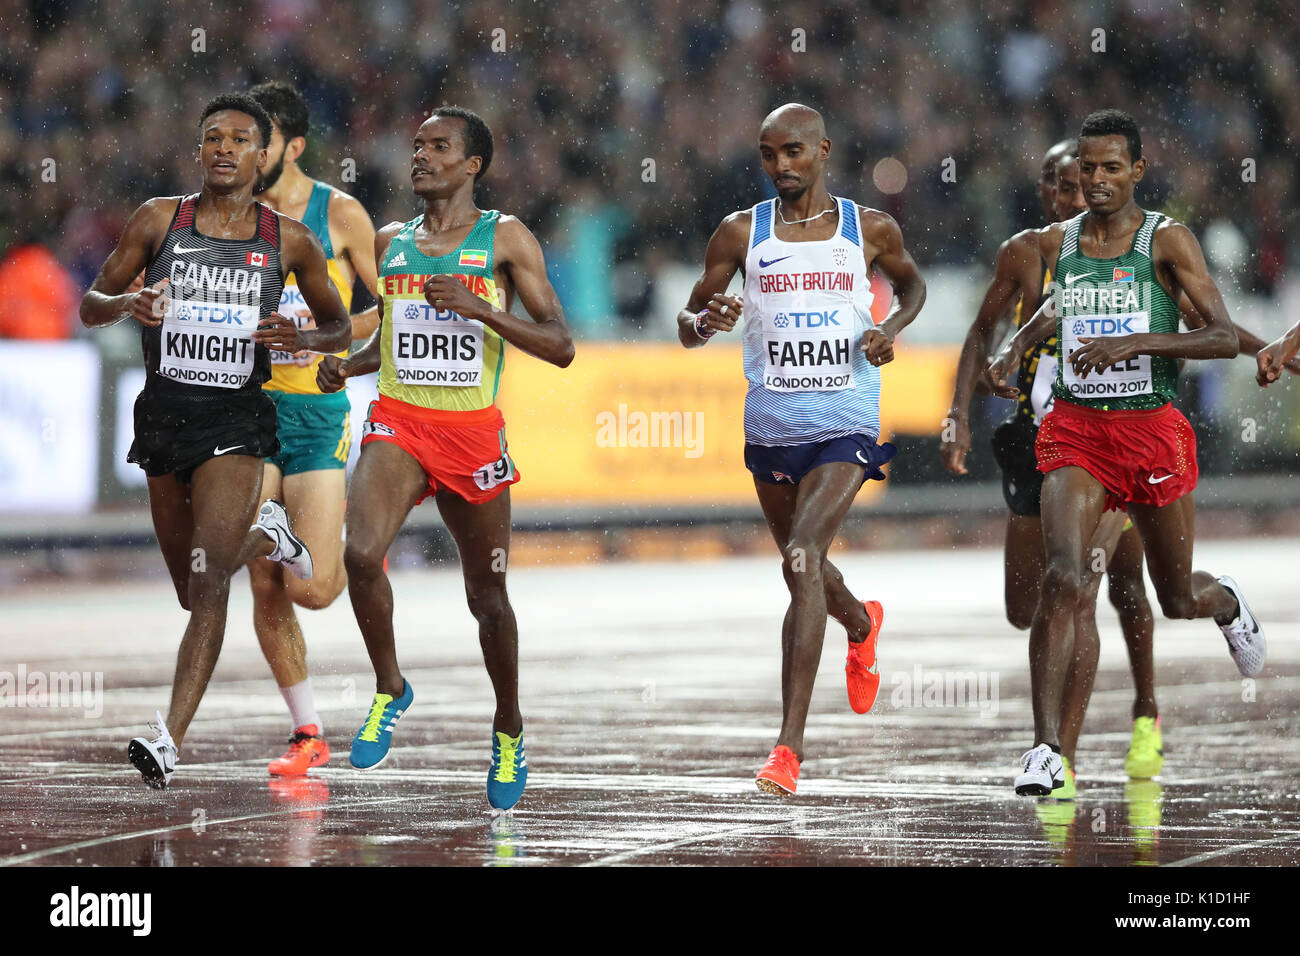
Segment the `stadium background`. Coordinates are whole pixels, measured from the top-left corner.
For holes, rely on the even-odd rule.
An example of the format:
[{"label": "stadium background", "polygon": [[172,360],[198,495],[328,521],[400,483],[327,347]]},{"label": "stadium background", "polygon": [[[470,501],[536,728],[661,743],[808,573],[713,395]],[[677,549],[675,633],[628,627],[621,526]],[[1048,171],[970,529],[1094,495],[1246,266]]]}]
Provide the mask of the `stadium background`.
[{"label": "stadium background", "polygon": [[[1138,116],[1151,166],[1137,198],[1186,222],[1197,232],[1236,321],[1269,340],[1300,316],[1295,219],[1300,31],[1287,5],[1191,2],[1171,11],[1149,2],[1031,3],[678,2],[533,4],[279,0],[239,3],[55,3],[0,0],[0,508],[6,515],[4,581],[47,571],[93,573],[150,539],[140,471],[123,461],[139,370],[138,330],[127,323],[90,335],[76,320],[76,305],[131,211],[147,197],[197,190],[194,117],[211,95],[273,77],[296,81],[312,105],[312,132],[301,168],[358,196],[377,225],[417,213],[409,188],[409,138],[420,118],[441,102],[471,106],[494,128],[497,152],[477,202],[517,214],[539,236],[578,345],[577,362],[562,372],[513,353],[502,400],[524,481],[515,496],[524,560],[690,555],[770,548],[741,462],[739,415],[744,387],[734,346],[688,353],[673,344],[673,319],[697,273],[707,237],[724,214],[773,194],[755,159],[755,129],[771,107],[795,99],[824,110],[833,144],[829,188],[895,215],[930,287],[928,303],[885,372],[884,427],[902,448],[887,489],[873,485],[844,531],[854,547],[997,541],[1001,506],[987,435],[1009,405],[977,398],[971,478],[946,477],[936,454],[959,344],[978,304],[999,241],[1040,219],[1034,184],[1042,152],[1095,108],[1120,105]],[[1188,366],[1181,402],[1200,433],[1202,530],[1295,530],[1299,500],[1288,482],[1300,444],[1295,386],[1259,391],[1250,359]],[[599,439],[600,415],[699,415],[698,447],[642,447]],[[409,560],[449,553],[431,508],[418,509]],[[884,159],[906,170],[906,182],[891,182]],[[74,546],[96,542],[94,558]]]}]

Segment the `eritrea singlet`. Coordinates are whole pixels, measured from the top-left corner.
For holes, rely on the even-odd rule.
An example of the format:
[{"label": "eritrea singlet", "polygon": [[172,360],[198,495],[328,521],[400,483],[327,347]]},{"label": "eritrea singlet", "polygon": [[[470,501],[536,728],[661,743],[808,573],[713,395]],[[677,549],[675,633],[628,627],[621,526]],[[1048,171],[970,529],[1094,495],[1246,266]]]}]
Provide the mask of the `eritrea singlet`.
[{"label": "eritrea singlet", "polygon": [[776,199],[754,205],[745,269],[742,343],[744,371],[749,384],[743,417],[747,443],[776,446],[816,442],[853,434],[879,435],[880,371],[868,361],[860,347],[862,336],[875,325],[869,310],[873,299],[862,249],[858,206],[848,199],[837,199],[841,225],[831,239],[788,243],[775,236]]},{"label": "eritrea singlet", "polygon": [[465,319],[453,311],[433,308],[424,297],[422,286],[432,275],[451,274],[462,282],[475,294],[498,308],[504,308],[504,298],[494,279],[494,241],[498,210],[484,211],[462,244],[446,255],[430,257],[418,251],[413,234],[423,220],[423,214],[405,224],[391,242],[379,270],[379,285],[383,300],[380,367],[378,389],[380,395],[423,408],[452,411],[473,411],[494,405],[503,369],[504,351],[501,335],[476,320]]},{"label": "eritrea singlet", "polygon": [[145,282],[149,287],[169,278],[163,299],[170,302],[160,327],[142,326],[142,344],[147,374],[145,391],[152,394],[215,397],[259,394],[270,373],[270,351],[250,338],[261,320],[274,312],[281,298],[280,228],[275,212],[259,202],[258,234],[247,240],[217,238],[199,234],[194,224],[197,194],[182,198],[159,251],[146,270]]},{"label": "eritrea singlet", "polygon": [[[329,277],[336,287],[346,312],[351,307],[352,287],[345,278],[332,248],[328,220],[328,205],[334,190],[327,184],[315,182],[301,221],[318,237],[323,247]],[[323,353],[310,353],[304,358],[295,358],[292,352],[270,349],[271,376],[264,389],[288,393],[322,395],[316,381],[317,368],[323,358]],[[311,317],[298,315],[299,310],[306,311],[307,307],[294,276],[290,274],[285,281],[277,312],[297,324],[299,328],[315,327]],[[346,357],[347,349],[336,354],[340,357]]]},{"label": "eritrea singlet", "polygon": [[1177,333],[1180,329],[1178,304],[1157,280],[1152,252],[1153,234],[1163,215],[1147,210],[1129,251],[1117,258],[1095,259],[1082,255],[1079,246],[1080,231],[1088,213],[1081,213],[1067,223],[1055,270],[1058,282],[1054,295],[1058,314],[1057,333],[1060,343],[1058,358],[1062,356],[1053,393],[1058,398],[1099,410],[1155,409],[1176,398],[1179,362],[1172,358],[1138,355],[1081,380],[1067,359],[1080,345],[1080,337],[1101,337],[1145,333]]},{"label": "eritrea singlet", "polygon": [[[1028,351],[1021,359],[1017,380],[1019,390],[1015,412],[1015,416],[1032,420],[1034,425],[1038,425],[1046,413],[1050,411],[1054,400],[1053,389],[1057,374],[1057,347],[1059,340],[1055,334]],[[1016,308],[1014,324],[1017,329],[1023,322],[1031,320],[1034,315],[1024,316],[1024,301],[1022,297]],[[1044,272],[1041,288],[1044,292],[1050,288],[1052,273],[1048,267]]]}]

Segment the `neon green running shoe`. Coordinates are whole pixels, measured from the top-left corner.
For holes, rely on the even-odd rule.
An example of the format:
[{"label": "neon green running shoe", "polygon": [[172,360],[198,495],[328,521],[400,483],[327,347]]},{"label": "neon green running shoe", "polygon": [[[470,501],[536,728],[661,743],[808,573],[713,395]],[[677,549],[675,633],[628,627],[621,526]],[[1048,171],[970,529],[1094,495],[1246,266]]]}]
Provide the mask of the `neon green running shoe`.
[{"label": "neon green running shoe", "polygon": [[1156,718],[1139,717],[1134,720],[1130,746],[1123,766],[1130,779],[1151,779],[1160,773],[1164,762],[1160,720],[1158,715]]},{"label": "neon green running shoe", "polygon": [[1036,801],[1035,814],[1043,829],[1044,838],[1058,850],[1065,851],[1068,847],[1076,816],[1076,803],[1072,800],[1063,801],[1053,798],[1040,798]]},{"label": "neon green running shoe", "polygon": [[1157,851],[1162,818],[1163,788],[1157,780],[1130,780],[1125,786],[1124,792],[1130,837],[1135,850],[1135,865],[1158,865]]},{"label": "neon green running shoe", "polygon": [[1061,801],[1074,801],[1077,792],[1076,783],[1076,774],[1067,758],[1061,757],[1064,774],[1064,782],[1062,786],[1052,792],[1051,798]]}]

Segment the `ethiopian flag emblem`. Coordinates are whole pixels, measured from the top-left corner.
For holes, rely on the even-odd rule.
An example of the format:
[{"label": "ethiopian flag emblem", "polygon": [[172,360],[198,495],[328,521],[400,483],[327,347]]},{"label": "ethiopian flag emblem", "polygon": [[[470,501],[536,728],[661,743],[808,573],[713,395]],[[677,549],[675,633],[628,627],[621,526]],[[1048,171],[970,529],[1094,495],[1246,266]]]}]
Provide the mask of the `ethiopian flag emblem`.
[{"label": "ethiopian flag emblem", "polygon": [[459,257],[459,265],[466,267],[486,268],[487,262],[487,250],[462,250]]}]

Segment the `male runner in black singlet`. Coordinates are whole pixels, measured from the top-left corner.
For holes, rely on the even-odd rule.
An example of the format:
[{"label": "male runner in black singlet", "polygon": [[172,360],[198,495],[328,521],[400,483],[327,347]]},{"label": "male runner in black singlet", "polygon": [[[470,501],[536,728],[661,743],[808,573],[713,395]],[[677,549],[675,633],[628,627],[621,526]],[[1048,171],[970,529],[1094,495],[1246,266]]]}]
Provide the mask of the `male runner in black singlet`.
[{"label": "male runner in black singlet", "polygon": [[[250,529],[260,495],[264,458],[278,451],[275,408],[260,387],[270,375],[269,348],[334,352],[346,347],[351,333],[347,314],[329,278],[320,243],[303,224],[277,214],[251,197],[259,169],[266,161],[272,122],[263,108],[244,94],[217,96],[202,112],[199,161],[204,186],[196,196],[152,198],[136,210],[81,306],[82,322],[91,328],[113,324],[127,314],[141,323],[147,380],[135,408],[135,439],[127,458],[145,469],[155,530],[180,603],[191,615],[180,646],[168,719],[158,716],[158,737],[132,739],[127,754],[152,788],[164,788],[175,767],[180,747],[216,663],[224,633],[230,578],[236,568],[260,555],[279,561],[299,576],[311,576],[311,556],[291,532],[282,505],[268,500]],[[308,331],[276,313],[285,276],[292,271],[318,326]],[[146,270],[143,290],[125,292],[142,269]]]}]

